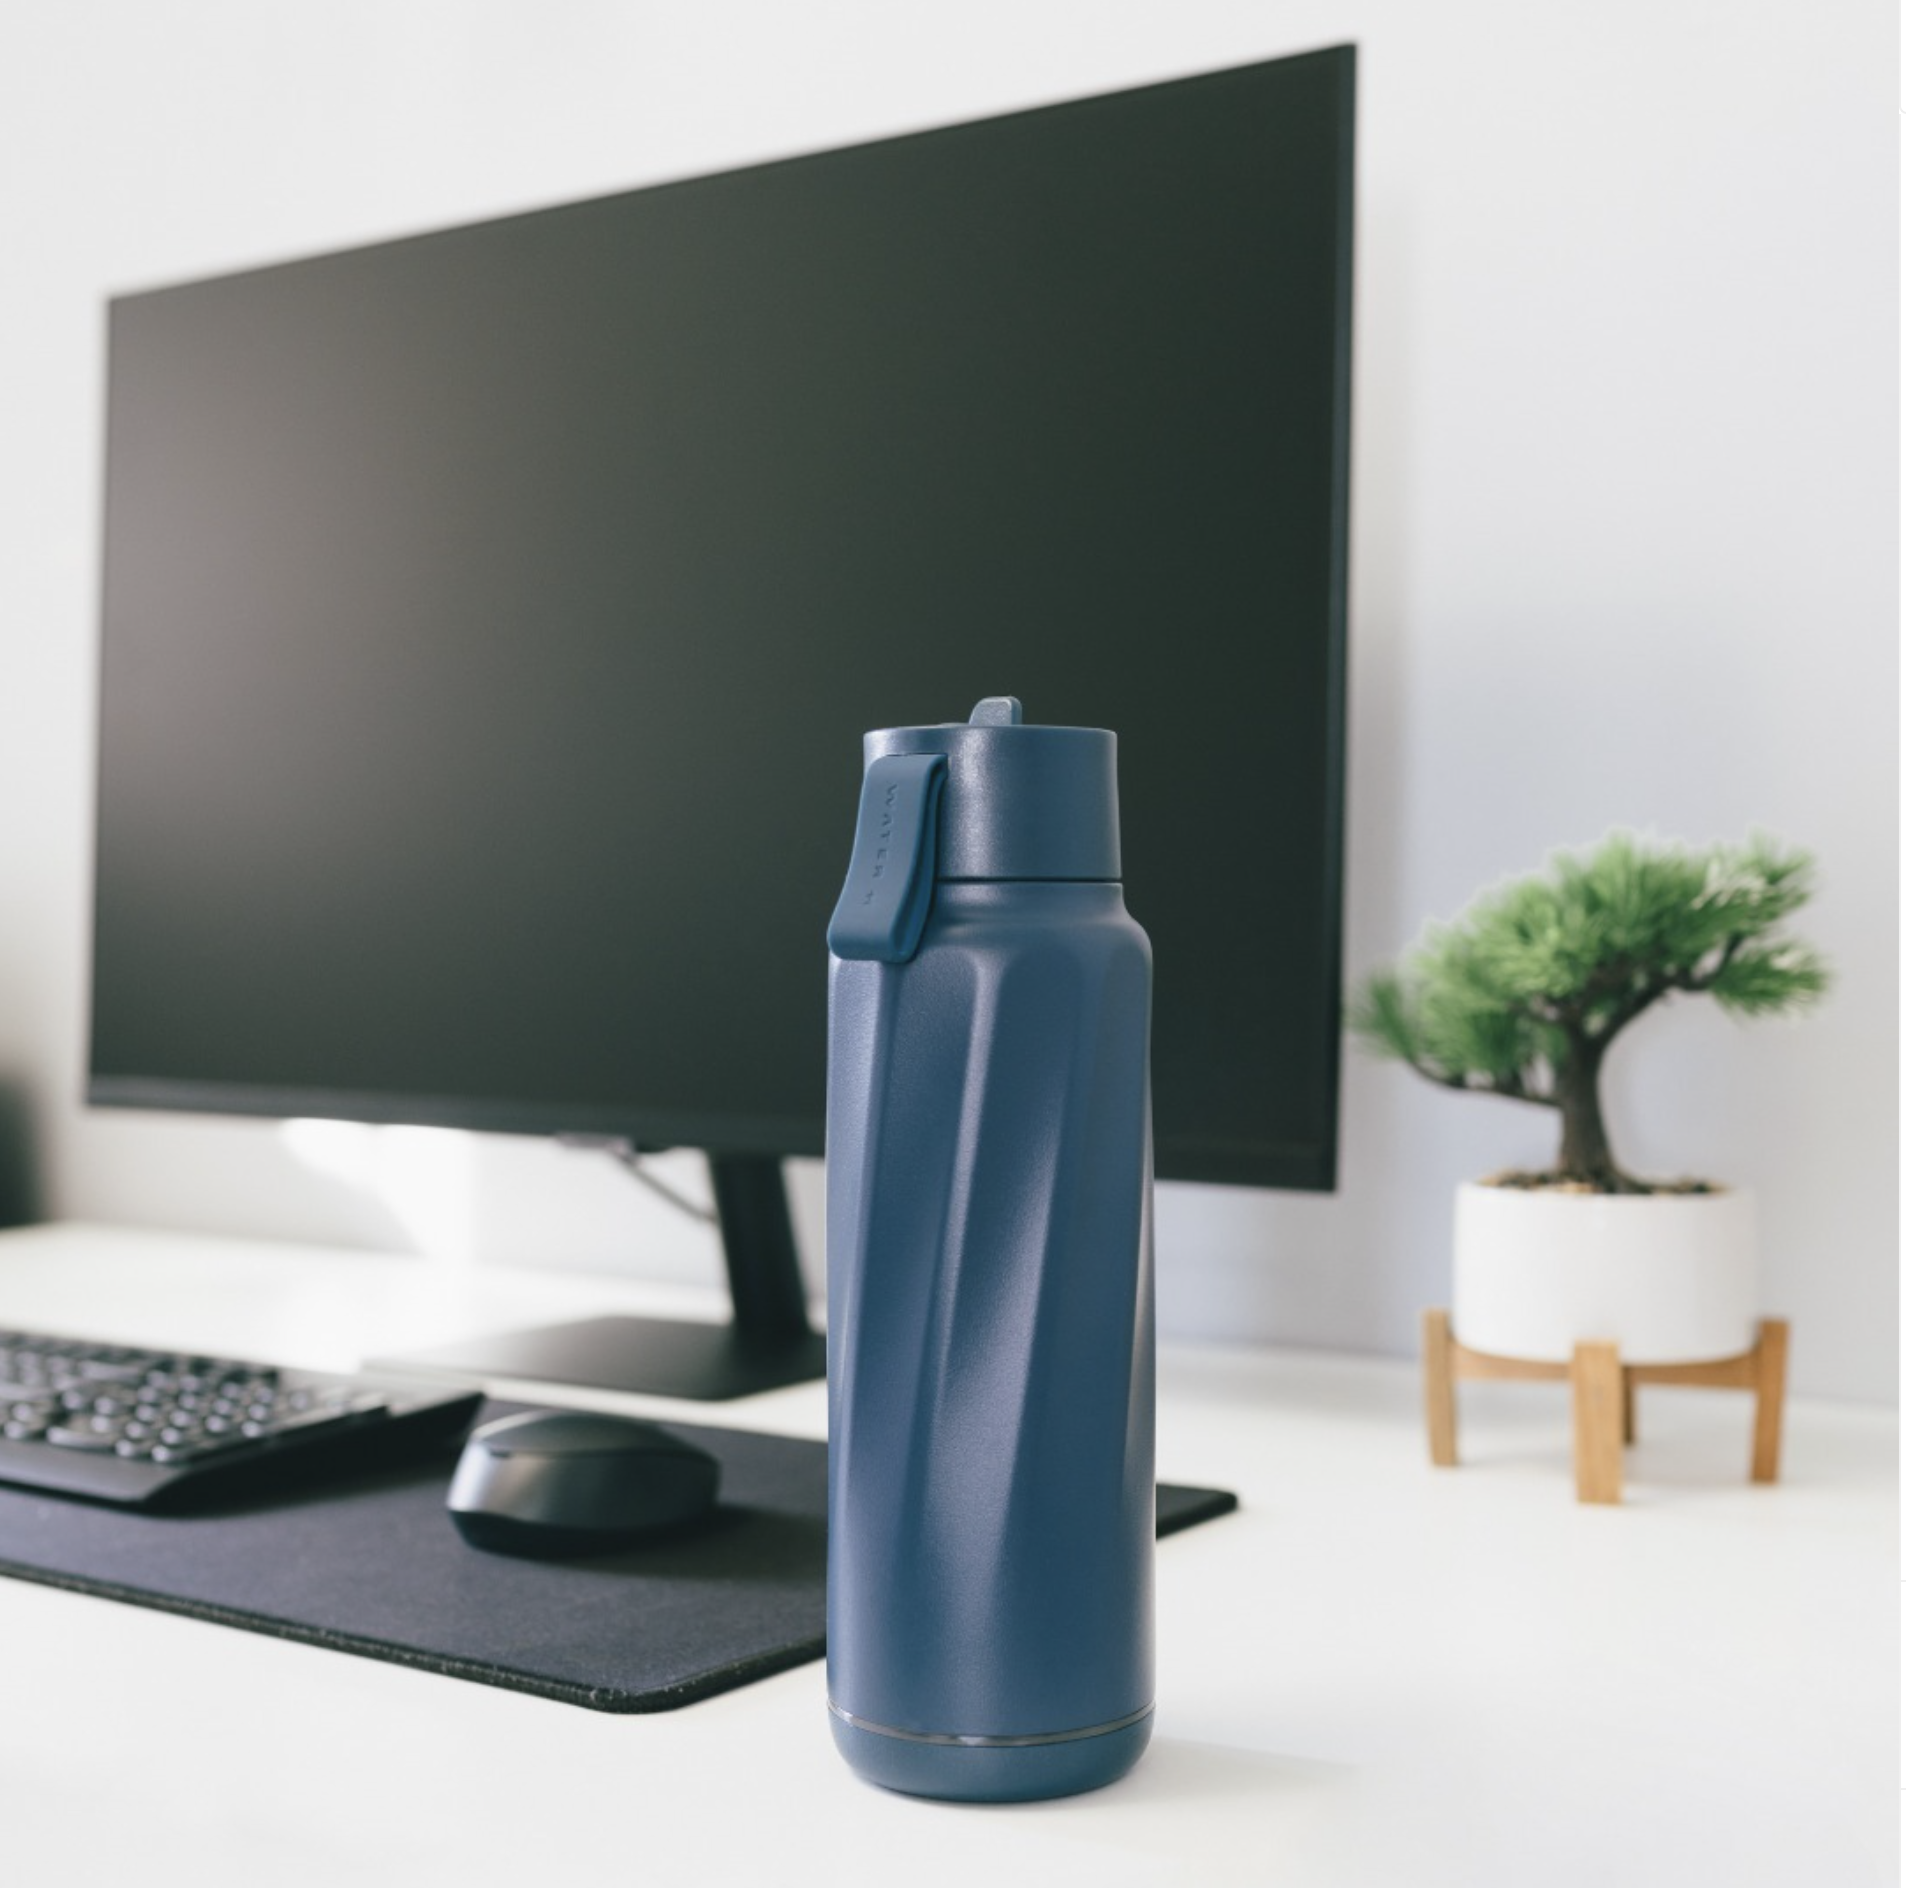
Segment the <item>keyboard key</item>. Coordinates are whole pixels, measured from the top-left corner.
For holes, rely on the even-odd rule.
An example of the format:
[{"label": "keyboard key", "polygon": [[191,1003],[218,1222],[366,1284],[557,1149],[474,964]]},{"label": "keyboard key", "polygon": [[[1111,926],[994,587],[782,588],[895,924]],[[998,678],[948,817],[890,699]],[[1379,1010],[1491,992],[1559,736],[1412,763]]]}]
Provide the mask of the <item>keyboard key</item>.
[{"label": "keyboard key", "polygon": [[75,1428],[62,1426],[49,1427],[44,1433],[43,1440],[55,1447],[113,1452],[119,1437],[116,1428],[101,1430],[88,1426]]}]

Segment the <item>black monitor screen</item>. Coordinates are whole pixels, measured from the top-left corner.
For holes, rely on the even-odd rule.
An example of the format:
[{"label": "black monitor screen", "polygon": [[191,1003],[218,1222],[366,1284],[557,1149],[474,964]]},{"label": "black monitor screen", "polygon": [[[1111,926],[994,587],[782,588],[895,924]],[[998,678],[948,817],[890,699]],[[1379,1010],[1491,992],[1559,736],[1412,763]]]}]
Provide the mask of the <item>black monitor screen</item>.
[{"label": "black monitor screen", "polygon": [[1338,49],[118,298],[111,313],[92,1099],[106,1103],[584,1133],[761,1155],[822,1152],[827,924],[853,838],[864,729],[962,718],[982,695],[1017,694],[1030,718],[1118,732],[1127,904],[1154,940],[1156,1161],[1161,1176],[1310,1187],[1331,1185],[1336,1141],[1352,54]]}]

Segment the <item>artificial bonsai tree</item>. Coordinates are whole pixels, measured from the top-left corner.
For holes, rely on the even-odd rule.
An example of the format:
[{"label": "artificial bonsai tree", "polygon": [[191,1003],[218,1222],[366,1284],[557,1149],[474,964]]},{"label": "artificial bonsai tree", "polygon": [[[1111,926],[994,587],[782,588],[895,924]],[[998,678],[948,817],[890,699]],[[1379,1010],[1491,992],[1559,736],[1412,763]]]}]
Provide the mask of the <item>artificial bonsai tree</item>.
[{"label": "artificial bonsai tree", "polygon": [[1660,1191],[1622,1170],[1611,1150],[1599,1086],[1605,1057],[1618,1034],[1655,1003],[1677,993],[1706,994],[1741,1017],[1797,1013],[1825,993],[1828,972],[1816,951],[1781,934],[1782,922],[1811,896],[1812,859],[1765,838],[1695,850],[1616,832],[1583,854],[1555,853],[1543,870],[1485,891],[1453,923],[1432,926],[1398,965],[1370,976],[1350,1008],[1350,1028],[1367,1045],[1447,1087],[1509,1097],[1558,1110],[1561,1148],[1553,1169],[1513,1181],[1610,1193]]}]

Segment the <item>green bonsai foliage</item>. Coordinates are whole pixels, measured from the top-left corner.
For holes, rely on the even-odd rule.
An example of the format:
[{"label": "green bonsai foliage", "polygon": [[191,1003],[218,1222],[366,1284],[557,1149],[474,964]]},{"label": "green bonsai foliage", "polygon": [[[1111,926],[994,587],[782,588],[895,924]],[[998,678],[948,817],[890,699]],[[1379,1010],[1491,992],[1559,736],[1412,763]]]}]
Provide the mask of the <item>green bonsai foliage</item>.
[{"label": "green bonsai foliage", "polygon": [[1654,1003],[1674,993],[1708,994],[1730,1012],[1748,1017],[1795,1013],[1814,1003],[1828,987],[1827,967],[1813,949],[1779,934],[1783,921],[1811,896],[1812,859],[1759,836],[1744,846],[1688,850],[1616,832],[1582,855],[1555,854],[1542,871],[1483,892],[1452,924],[1432,926],[1397,966],[1371,976],[1350,1007],[1350,1028],[1366,1045],[1451,1088],[1511,1097],[1560,1111],[1561,1143],[1557,1165],[1540,1181],[1572,1183],[1605,1193],[1652,1190],[1620,1169],[1611,1152],[1600,1093],[1602,1064],[1615,1037]]}]

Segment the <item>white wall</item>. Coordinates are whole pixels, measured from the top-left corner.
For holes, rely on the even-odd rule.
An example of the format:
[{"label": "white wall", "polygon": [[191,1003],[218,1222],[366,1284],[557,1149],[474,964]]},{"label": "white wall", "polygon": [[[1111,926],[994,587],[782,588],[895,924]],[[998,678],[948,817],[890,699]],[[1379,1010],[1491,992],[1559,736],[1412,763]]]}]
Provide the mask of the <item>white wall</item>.
[{"label": "white wall", "polygon": [[[1520,1],[968,0],[957,6],[850,0],[339,0],[294,9],[242,0],[79,0],[0,14],[0,1077],[28,1098],[49,1212],[320,1239],[429,1245],[712,1276],[708,1242],[601,1163],[535,1144],[363,1135],[320,1141],[314,1166],[272,1125],[85,1114],[80,1108],[102,297],[104,293],[1348,39],[1363,46],[1348,961],[1359,974],[1489,880],[1622,822],[1700,841],[1763,826],[1818,849],[1824,888],[1804,927],[1840,967],[1831,1009],[1805,1025],[1738,1028],[1696,1007],[1639,1024],[1612,1068],[1616,1130],[1635,1166],[1751,1180],[1764,1199],[1767,1305],[1794,1318],[1799,1388],[1874,1399],[1893,1393],[1896,1320],[1896,24],[1883,0],[1746,10],[1719,0]],[[1160,1211],[1162,1315],[1168,1330],[1405,1351],[1420,1307],[1445,1298],[1447,1199],[1456,1178],[1545,1153],[1547,1117],[1445,1094],[1353,1056],[1346,1072],[1343,1191],[1325,1199],[1166,1188]],[[799,1174],[803,1228],[816,1230],[818,1173]]]}]

